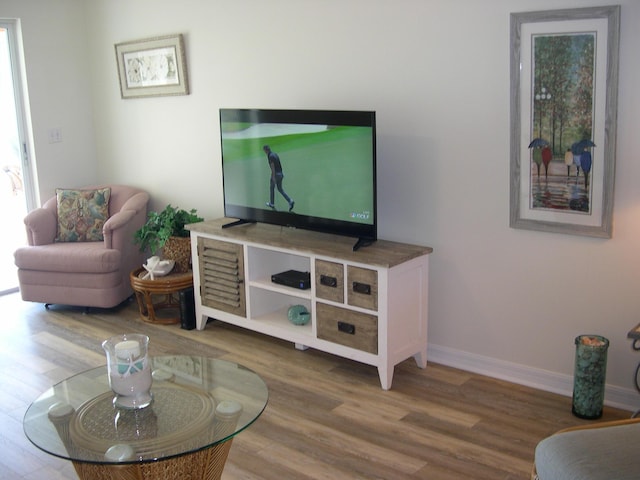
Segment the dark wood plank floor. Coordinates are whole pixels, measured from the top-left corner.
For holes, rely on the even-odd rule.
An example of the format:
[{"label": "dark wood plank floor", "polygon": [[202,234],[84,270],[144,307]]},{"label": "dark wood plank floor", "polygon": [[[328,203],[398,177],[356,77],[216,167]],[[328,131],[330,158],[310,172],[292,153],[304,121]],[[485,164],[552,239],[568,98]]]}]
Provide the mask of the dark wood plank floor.
[{"label": "dark wood plank floor", "polygon": [[[561,428],[590,422],[577,419],[571,413],[571,399],[431,363],[422,371],[409,359],[397,367],[391,391],[382,391],[375,368],[313,350],[297,351],[292,344],[213,321],[204,331],[184,330],[177,325],[163,326],[143,324],[138,318],[136,305],[132,302],[113,310],[95,310],[86,315],[78,308],[55,306],[47,312],[42,305],[22,302],[18,294],[0,297],[2,332],[0,341],[0,479],[58,480],[76,478],[70,462],[42,453],[25,438],[21,420],[30,402],[52,385],[77,372],[106,363],[100,342],[111,335],[126,332],[141,332],[151,336],[150,353],[207,355],[241,363],[261,374],[270,389],[269,405],[256,423],[235,438],[223,480],[342,479],[529,479],[536,442]],[[629,417],[630,412],[605,408],[604,421]]]}]

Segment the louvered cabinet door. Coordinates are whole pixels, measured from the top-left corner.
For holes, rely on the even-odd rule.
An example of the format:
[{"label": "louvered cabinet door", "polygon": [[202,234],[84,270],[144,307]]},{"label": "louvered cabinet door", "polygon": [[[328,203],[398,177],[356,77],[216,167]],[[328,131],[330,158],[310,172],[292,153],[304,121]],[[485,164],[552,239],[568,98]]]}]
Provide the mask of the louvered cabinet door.
[{"label": "louvered cabinet door", "polygon": [[239,244],[198,237],[199,264],[200,268],[201,298],[202,305],[240,316],[246,316],[246,308],[244,274],[244,265],[243,246]]}]

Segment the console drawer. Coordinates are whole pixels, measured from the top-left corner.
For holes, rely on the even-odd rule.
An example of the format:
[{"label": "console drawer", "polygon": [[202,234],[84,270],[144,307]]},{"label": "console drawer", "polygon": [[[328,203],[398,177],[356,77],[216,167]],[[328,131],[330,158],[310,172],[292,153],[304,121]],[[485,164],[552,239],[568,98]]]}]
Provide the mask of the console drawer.
[{"label": "console drawer", "polygon": [[344,303],[344,269],[343,264],[321,260],[316,260],[315,265],[315,273],[316,297],[333,301],[337,303]]},{"label": "console drawer", "polygon": [[377,311],[378,307],[378,278],[377,271],[353,266],[347,266],[348,304],[350,305]]},{"label": "console drawer", "polygon": [[317,333],[318,338],[336,343],[370,353],[374,354],[378,354],[378,328],[376,316],[353,311],[316,302],[316,311]]}]

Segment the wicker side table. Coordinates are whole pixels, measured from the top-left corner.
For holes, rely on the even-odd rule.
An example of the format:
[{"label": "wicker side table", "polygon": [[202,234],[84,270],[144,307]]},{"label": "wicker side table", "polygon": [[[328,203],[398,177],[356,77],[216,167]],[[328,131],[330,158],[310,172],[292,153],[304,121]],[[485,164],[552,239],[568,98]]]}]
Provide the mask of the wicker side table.
[{"label": "wicker side table", "polygon": [[[183,273],[171,273],[165,276],[154,279],[141,279],[148,272],[141,267],[131,272],[130,277],[131,284],[137,299],[141,318],[144,322],[156,324],[174,324],[180,322],[180,307],[178,293],[193,286],[193,275],[191,271]],[[158,310],[175,310],[177,315],[157,315]]]}]

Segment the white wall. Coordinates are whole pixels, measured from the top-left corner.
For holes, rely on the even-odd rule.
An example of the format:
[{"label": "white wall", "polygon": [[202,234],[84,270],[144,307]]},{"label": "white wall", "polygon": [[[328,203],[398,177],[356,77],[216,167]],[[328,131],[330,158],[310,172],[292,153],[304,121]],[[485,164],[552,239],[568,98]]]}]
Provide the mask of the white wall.
[{"label": "white wall", "polygon": [[[0,0],[0,18],[20,18],[24,49],[26,80],[30,102],[30,114],[33,131],[32,144],[32,156],[37,163],[37,195],[44,201],[54,194],[56,187],[66,186],[70,187],[91,184],[97,181],[97,163],[92,121],[91,84],[87,81],[89,70],[84,8],[82,0]],[[49,130],[54,128],[61,129],[62,143],[49,143]]]},{"label": "white wall", "polygon": [[[429,358],[570,394],[575,335],[596,332],[610,338],[607,402],[634,407],[633,372],[640,355],[631,351],[626,332],[640,321],[640,253],[637,247],[640,234],[640,140],[635,130],[640,123],[640,59],[640,3],[633,0],[614,2],[622,5],[616,187],[613,238],[609,240],[509,229],[509,16],[511,12],[609,4],[606,0],[396,0],[216,0],[94,0],[86,2],[87,36],[80,27],[62,35],[88,41],[98,176],[103,181],[135,184],[150,190],[156,209],[170,202],[186,208],[194,207],[208,219],[222,215],[222,205],[217,110],[222,107],[373,109],[377,111],[379,168],[379,237],[431,246]],[[118,42],[173,33],[184,33],[192,94],[188,96],[120,100],[113,44]],[[54,102],[42,114],[58,115],[59,102]],[[46,4],[69,5],[70,1],[50,0]],[[38,62],[47,58],[39,51]]]}]

